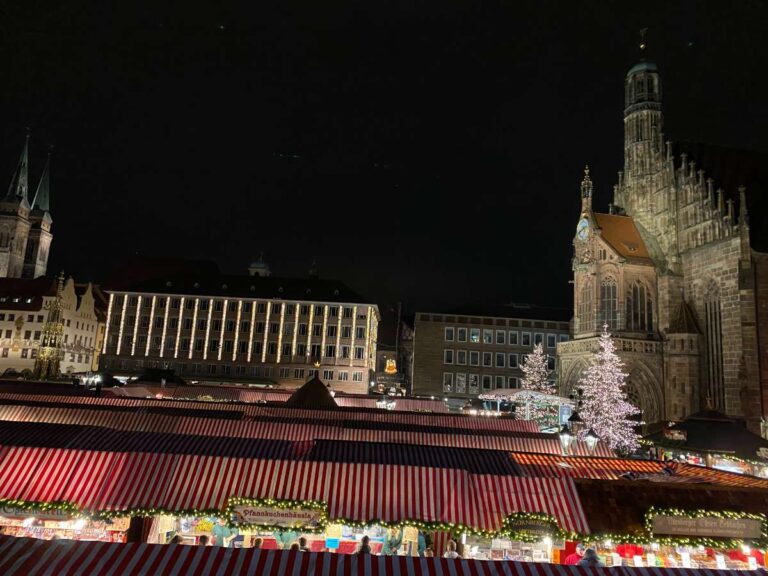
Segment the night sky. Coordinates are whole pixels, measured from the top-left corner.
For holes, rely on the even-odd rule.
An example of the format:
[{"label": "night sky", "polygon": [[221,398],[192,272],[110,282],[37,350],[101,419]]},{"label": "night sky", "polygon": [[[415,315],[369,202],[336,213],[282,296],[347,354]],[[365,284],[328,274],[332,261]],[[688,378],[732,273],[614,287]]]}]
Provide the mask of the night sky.
[{"label": "night sky", "polygon": [[0,184],[10,180],[27,125],[32,129],[32,178],[38,178],[48,145],[54,145],[52,188],[54,239],[49,273],[64,269],[80,280],[102,281],[116,262],[132,254],[214,259],[225,272],[239,273],[262,252],[276,275],[304,275],[315,258],[322,276],[335,277],[383,304],[403,299],[407,309],[446,308],[465,303],[516,301],[570,307],[570,245],[579,209],[579,187],[584,163],[591,164],[599,209],[605,209],[622,162],[623,77],[638,57],[638,29],[649,27],[649,56],[660,65],[668,138],[767,153],[768,10],[763,2],[567,2],[563,1],[505,2],[241,2],[218,6],[213,2],[42,2],[6,2],[0,12],[0,138]]}]

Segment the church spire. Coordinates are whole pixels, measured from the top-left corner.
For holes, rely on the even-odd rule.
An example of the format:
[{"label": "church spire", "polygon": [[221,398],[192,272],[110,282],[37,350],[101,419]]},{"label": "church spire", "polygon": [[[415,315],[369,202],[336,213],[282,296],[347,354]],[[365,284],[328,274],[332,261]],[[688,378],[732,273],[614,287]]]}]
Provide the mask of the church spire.
[{"label": "church spire", "polygon": [[33,199],[31,205],[34,210],[36,208],[45,212],[50,212],[50,195],[49,184],[50,178],[49,173],[50,167],[51,153],[49,152],[46,163]]},{"label": "church spire", "polygon": [[30,134],[28,129],[25,140],[17,168],[10,183],[8,191],[7,198],[17,200],[24,199],[28,201],[28,149]]},{"label": "church spire", "polygon": [[585,213],[591,212],[592,208],[592,204],[593,184],[590,177],[589,165],[586,165],[584,169],[584,176],[581,185],[582,208],[582,212]]}]

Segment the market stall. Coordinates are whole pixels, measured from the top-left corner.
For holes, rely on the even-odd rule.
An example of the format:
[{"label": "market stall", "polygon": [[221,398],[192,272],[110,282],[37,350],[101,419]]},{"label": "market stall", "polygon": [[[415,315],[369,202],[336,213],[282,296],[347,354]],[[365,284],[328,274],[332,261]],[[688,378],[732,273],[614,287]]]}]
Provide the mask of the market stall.
[{"label": "market stall", "polygon": [[130,518],[118,518],[107,520],[93,519],[87,516],[54,508],[44,510],[27,507],[18,507],[6,505],[0,507],[0,533],[9,536],[33,538],[48,540],[63,539],[81,541],[126,542],[130,522]]}]

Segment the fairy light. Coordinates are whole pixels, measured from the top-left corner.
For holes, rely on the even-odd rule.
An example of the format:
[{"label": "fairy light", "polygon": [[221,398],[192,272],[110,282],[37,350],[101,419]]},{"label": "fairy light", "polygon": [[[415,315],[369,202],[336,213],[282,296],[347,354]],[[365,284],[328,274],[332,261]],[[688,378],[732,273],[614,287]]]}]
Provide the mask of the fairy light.
[{"label": "fairy light", "polygon": [[131,345],[131,355],[132,357],[135,353],[137,336],[138,332],[138,328],[140,321],[140,313],[142,301],[142,296],[138,296],[136,311],[134,318],[134,322],[133,337]]},{"label": "fairy light", "polygon": [[280,316],[278,336],[277,357],[277,363],[280,363],[282,354],[282,344],[284,325],[285,307],[285,303],[281,303],[280,308]]},{"label": "fairy light", "polygon": [[249,333],[248,344],[247,360],[250,364],[252,357],[253,339],[253,335],[255,327],[255,320],[257,304],[257,301],[253,301],[251,304],[252,308],[251,315],[251,321]]},{"label": "fairy light", "polygon": [[337,359],[340,355],[340,344],[342,323],[343,311],[343,306],[339,305],[338,308],[338,315],[337,328],[335,348],[335,356]]},{"label": "fairy light", "polygon": [[242,300],[239,300],[237,309],[236,324],[235,331],[233,352],[232,357],[232,362],[236,361],[236,357],[238,348],[238,343],[240,327],[242,308]]},{"label": "fairy light", "polygon": [[119,326],[117,347],[116,351],[116,355],[120,354],[123,337],[125,316],[127,304],[128,295],[123,293],[122,298],[122,307],[120,321]]},{"label": "fairy light", "polygon": [[263,364],[266,360],[266,356],[268,344],[269,330],[270,328],[269,323],[271,312],[272,303],[268,300],[266,308],[266,317],[265,324],[264,337],[261,360]]},{"label": "fairy light", "polygon": [[182,326],[182,322],[185,306],[185,302],[186,298],[182,296],[180,303],[180,309],[176,335],[176,340],[174,348],[174,358],[177,358],[180,344],[180,337]]},{"label": "fairy light", "polygon": [[353,305],[353,315],[352,326],[351,339],[349,359],[349,365],[351,368],[354,364],[354,353],[356,332],[357,312],[358,307]]},{"label": "fairy light", "polygon": [[308,359],[311,354],[311,343],[313,330],[314,310],[314,305],[309,304],[309,315],[307,337],[307,341],[305,354]]},{"label": "fairy light", "polygon": [[298,303],[294,303],[295,310],[295,314],[293,330],[292,343],[292,357],[296,356],[299,318],[300,304]]},{"label": "fairy light", "polygon": [[161,337],[160,349],[159,356],[163,357],[166,338],[167,328],[168,323],[169,311],[171,304],[171,299],[169,295],[166,299],[164,315]]},{"label": "fairy light", "polygon": [[212,313],[214,302],[212,298],[209,301],[207,319],[205,335],[205,339],[203,353],[203,359],[205,360],[207,359],[209,344],[210,329],[211,323]]},{"label": "fairy light", "polygon": [[154,317],[157,297],[153,295],[150,308],[149,324],[147,338],[147,342],[145,350],[145,356],[148,356],[149,354],[152,332],[154,321]]},{"label": "fairy light", "polygon": [[325,353],[326,339],[327,323],[329,311],[328,305],[323,306],[323,317],[321,342],[320,357],[324,357]]},{"label": "fairy light", "polygon": [[364,360],[367,365],[370,341],[371,325],[371,317],[372,307],[368,305],[367,309],[366,326],[366,335],[364,353]]},{"label": "fairy light", "polygon": [[102,348],[102,354],[106,354],[107,348],[108,338],[114,299],[114,294],[110,293],[109,297],[108,306],[107,316],[105,325],[104,340]]},{"label": "fairy light", "polygon": [[196,297],[193,311],[193,315],[191,332],[190,339],[190,346],[188,358],[192,360],[194,348],[194,340],[196,329],[198,315],[199,309],[199,303],[200,299]]},{"label": "fairy light", "polygon": [[224,347],[223,344],[225,336],[226,319],[227,315],[228,303],[229,301],[225,298],[223,306],[223,313],[222,317],[220,334],[219,343],[217,354],[217,360],[221,360],[222,356],[222,352]]}]

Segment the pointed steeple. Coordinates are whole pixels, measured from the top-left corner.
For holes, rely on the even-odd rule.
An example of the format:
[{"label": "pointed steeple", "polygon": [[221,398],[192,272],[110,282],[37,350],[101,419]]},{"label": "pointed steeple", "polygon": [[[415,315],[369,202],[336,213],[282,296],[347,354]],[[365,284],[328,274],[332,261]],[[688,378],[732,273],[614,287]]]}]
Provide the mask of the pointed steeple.
[{"label": "pointed steeple", "polygon": [[46,212],[50,212],[50,195],[49,184],[50,178],[49,174],[51,155],[49,151],[46,163],[33,199],[31,203],[32,208]]},{"label": "pointed steeple", "polygon": [[591,212],[592,208],[592,203],[593,185],[589,173],[589,168],[587,164],[584,170],[584,176],[581,185],[582,209],[583,213]]},{"label": "pointed steeple", "polygon": [[25,141],[17,168],[10,183],[8,191],[7,198],[17,200],[26,199],[28,203],[28,149],[30,134],[27,130]]}]

